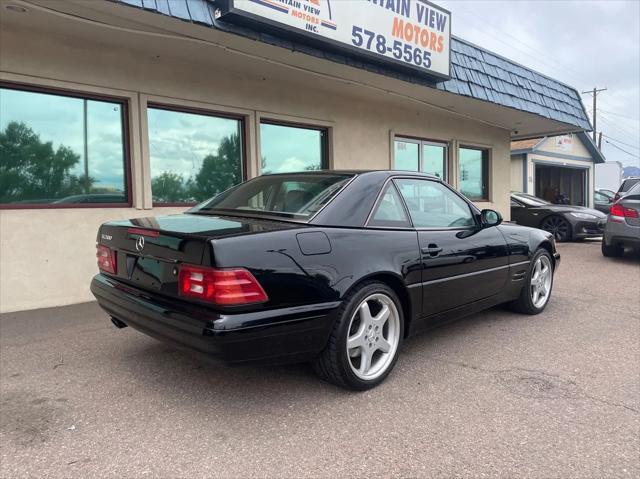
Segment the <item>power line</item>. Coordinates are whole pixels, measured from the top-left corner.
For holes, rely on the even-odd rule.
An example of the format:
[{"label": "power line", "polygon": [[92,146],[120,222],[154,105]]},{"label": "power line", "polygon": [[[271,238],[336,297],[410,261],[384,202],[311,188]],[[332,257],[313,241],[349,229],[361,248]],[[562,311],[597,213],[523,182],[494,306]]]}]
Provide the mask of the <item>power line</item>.
[{"label": "power line", "polygon": [[612,143],[605,139],[605,143],[606,143],[619,150],[633,157],[633,158],[640,159],[640,156],[638,156],[633,153],[627,151],[617,146],[616,144]]},{"label": "power line", "polygon": [[598,108],[598,111],[605,113],[609,115],[613,115],[636,122],[640,122],[640,119],[636,118],[634,118],[623,115],[607,110],[603,110],[602,108]]},{"label": "power line", "polygon": [[639,150],[640,150],[640,147],[629,144],[611,137],[607,135],[603,134],[604,137],[623,145]]},{"label": "power line", "polygon": [[[601,114],[600,117],[610,128],[619,132],[624,136],[629,136],[633,138],[637,137],[638,133],[630,130],[620,124],[613,121],[609,119],[605,116]],[[638,131],[638,129],[635,130]]]}]

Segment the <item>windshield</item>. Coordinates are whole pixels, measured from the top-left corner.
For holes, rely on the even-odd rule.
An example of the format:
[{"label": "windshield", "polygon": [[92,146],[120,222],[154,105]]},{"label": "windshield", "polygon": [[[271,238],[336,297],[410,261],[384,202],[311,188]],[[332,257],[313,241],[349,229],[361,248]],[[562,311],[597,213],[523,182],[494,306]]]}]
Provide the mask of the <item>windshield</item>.
[{"label": "windshield", "polygon": [[212,199],[190,210],[191,212],[206,211],[242,212],[256,214],[274,215],[297,219],[307,219],[322,208],[342,187],[353,175],[326,173],[297,173],[288,174],[264,175],[241,184],[218,195]]},{"label": "windshield", "polygon": [[529,194],[521,193],[511,193],[511,197],[529,206],[539,206],[548,205],[552,203],[550,203],[542,199]]}]

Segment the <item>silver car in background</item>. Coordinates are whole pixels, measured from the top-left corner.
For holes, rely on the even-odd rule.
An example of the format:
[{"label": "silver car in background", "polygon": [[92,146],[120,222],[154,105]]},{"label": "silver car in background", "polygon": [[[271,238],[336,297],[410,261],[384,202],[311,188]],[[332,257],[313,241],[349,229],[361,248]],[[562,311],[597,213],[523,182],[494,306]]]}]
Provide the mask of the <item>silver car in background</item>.
[{"label": "silver car in background", "polygon": [[602,241],[602,254],[607,257],[619,257],[623,255],[625,248],[640,248],[640,183],[636,183],[631,189],[611,206],[607,220]]}]

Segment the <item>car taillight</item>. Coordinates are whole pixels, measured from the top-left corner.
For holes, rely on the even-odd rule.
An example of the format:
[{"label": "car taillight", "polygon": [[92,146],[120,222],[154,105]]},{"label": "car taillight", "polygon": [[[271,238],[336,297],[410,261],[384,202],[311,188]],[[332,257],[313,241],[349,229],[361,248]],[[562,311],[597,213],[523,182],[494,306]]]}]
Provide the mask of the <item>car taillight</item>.
[{"label": "car taillight", "polygon": [[624,216],[624,208],[621,206],[623,205],[615,204],[611,206],[610,210],[610,214],[613,216],[620,216],[620,217]]},{"label": "car taillight", "polygon": [[240,268],[226,269],[218,269],[182,264],[179,270],[179,293],[183,296],[193,297],[220,305],[240,305],[264,302],[268,300],[268,296],[253,275],[245,269]]},{"label": "car taillight", "polygon": [[98,244],[96,246],[97,250],[96,255],[98,268],[102,271],[114,274],[116,274],[117,269],[116,258],[116,252],[112,250],[106,246]]},{"label": "car taillight", "polygon": [[613,216],[623,217],[630,218],[639,218],[639,213],[636,209],[630,208],[625,207],[619,204],[615,204],[611,206],[610,213]]}]

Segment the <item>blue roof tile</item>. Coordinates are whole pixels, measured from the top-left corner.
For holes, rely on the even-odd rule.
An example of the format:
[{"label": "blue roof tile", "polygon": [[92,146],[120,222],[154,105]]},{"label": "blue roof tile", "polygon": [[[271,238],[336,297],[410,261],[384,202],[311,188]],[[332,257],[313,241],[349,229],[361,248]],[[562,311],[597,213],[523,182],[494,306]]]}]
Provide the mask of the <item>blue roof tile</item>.
[{"label": "blue roof tile", "polygon": [[195,22],[205,24],[210,26],[213,25],[213,20],[210,11],[210,5],[199,0],[186,0],[186,4],[192,20]]},{"label": "blue roof tile", "polygon": [[589,131],[591,127],[580,97],[575,89],[491,52],[456,37],[451,38],[451,80],[436,83],[417,75],[401,72],[396,69],[337,53],[327,52],[293,41],[286,40],[244,27],[214,21],[213,6],[208,0],[110,0],[110,1],[148,10],[187,21],[206,25],[267,43],[396,78],[453,93],[536,114],[546,118],[566,123]]}]

